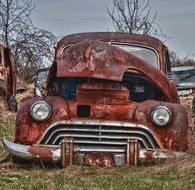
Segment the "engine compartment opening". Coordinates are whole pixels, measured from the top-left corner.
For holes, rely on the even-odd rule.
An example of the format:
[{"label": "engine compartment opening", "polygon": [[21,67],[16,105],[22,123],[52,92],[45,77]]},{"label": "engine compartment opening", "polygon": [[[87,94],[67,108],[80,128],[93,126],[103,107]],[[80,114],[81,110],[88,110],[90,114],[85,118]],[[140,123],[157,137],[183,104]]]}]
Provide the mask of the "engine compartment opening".
[{"label": "engine compartment opening", "polygon": [[67,100],[75,100],[79,103],[86,104],[90,103],[105,104],[126,104],[131,101],[138,102],[142,102],[148,100],[166,100],[166,97],[162,93],[160,89],[148,78],[142,74],[135,71],[129,71],[124,73],[123,80],[121,81],[114,81],[101,79],[87,78],[57,78],[53,81],[48,90],[48,95],[55,96],[60,96]]}]

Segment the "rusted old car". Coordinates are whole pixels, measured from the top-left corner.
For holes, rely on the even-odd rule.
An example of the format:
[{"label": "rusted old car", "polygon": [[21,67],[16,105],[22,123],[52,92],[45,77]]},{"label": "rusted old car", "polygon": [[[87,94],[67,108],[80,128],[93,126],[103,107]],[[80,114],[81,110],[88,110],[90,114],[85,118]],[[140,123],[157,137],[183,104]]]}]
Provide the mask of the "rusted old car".
[{"label": "rusted old car", "polygon": [[171,71],[168,52],[166,47],[157,39],[147,36],[131,34],[104,32],[106,33],[85,33],[69,35],[61,39],[57,46],[55,54],[55,58],[49,73],[47,81],[47,95],[44,97],[30,100],[23,104],[18,112],[16,123],[15,141],[14,143],[4,138],[3,143],[6,150],[17,158],[45,162],[60,163],[64,166],[71,164],[82,164],[92,166],[135,165],[139,164],[156,163],[163,161],[169,158],[178,158],[186,156],[187,144],[188,124],[186,112],[180,104],[175,84],[167,75]]},{"label": "rusted old car", "polygon": [[6,99],[6,100],[8,104],[9,110],[16,112],[17,110],[17,102],[15,97],[16,95],[16,77],[15,64],[13,56],[9,48],[6,46],[2,44],[0,44],[0,96],[1,96]]}]

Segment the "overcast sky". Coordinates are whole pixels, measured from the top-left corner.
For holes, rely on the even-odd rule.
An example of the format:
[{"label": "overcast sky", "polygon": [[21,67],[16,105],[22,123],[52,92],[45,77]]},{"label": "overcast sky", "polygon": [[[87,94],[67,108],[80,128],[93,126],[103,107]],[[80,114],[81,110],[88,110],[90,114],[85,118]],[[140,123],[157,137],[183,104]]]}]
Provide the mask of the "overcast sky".
[{"label": "overcast sky", "polygon": [[[35,7],[32,17],[33,22],[35,26],[48,30],[58,36],[62,36],[73,33],[96,31],[114,31],[111,19],[109,17],[107,11],[107,7],[111,7],[112,3],[112,0],[33,0]],[[163,32],[171,38],[165,43],[169,48],[169,49],[173,50],[181,57],[188,55],[195,60],[195,0],[150,0],[152,12],[158,11],[156,21],[161,25]]]}]

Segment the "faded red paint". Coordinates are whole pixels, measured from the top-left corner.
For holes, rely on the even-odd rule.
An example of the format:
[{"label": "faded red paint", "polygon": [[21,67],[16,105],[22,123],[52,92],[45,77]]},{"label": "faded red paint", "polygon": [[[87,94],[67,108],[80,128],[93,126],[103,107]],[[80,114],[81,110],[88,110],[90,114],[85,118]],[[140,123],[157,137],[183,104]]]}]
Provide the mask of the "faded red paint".
[{"label": "faded red paint", "polygon": [[53,153],[54,154],[53,152],[57,150],[57,148],[53,147],[51,147],[47,148],[49,147],[39,146],[33,146],[29,148],[28,151],[30,153],[31,157],[28,158],[31,160],[33,160],[47,162],[57,162],[60,160],[55,160]]},{"label": "faded red paint", "polygon": [[163,92],[171,102],[177,101],[175,94],[171,94],[171,86],[167,78],[163,73],[159,72],[156,68],[133,55],[125,51],[118,48],[113,47],[110,45],[103,42],[97,41],[86,40],[78,43],[64,50],[60,57],[56,60],[57,62],[57,74],[56,72],[57,77],[86,77],[104,79],[112,80],[117,81],[122,81],[123,76],[126,70],[134,70],[144,74],[154,82]]},{"label": "faded red paint", "polygon": [[[43,136],[48,128],[56,122],[65,121],[73,121],[78,119],[82,121],[94,120],[99,121],[129,122],[135,124],[135,129],[139,125],[144,125],[152,132],[160,150],[185,151],[187,150],[188,121],[186,112],[180,105],[174,82],[167,77],[166,65],[165,60],[165,52],[166,48],[159,40],[149,37],[139,35],[116,33],[90,33],[86,34],[80,34],[64,37],[58,44],[54,61],[50,71],[47,83],[47,96],[27,101],[21,107],[17,116],[15,142],[30,145],[35,144],[39,145]],[[142,101],[132,101],[132,93],[124,84],[117,87],[113,87],[113,81],[117,85],[123,81],[124,73],[128,70],[135,71],[149,79],[160,92],[156,98]],[[135,56],[109,44],[107,42],[129,43],[139,45],[148,46],[156,50],[159,56],[159,62],[160,68],[158,69]],[[53,96],[50,95],[51,87],[60,78],[87,78],[87,82],[78,86],[76,93],[76,99],[66,100],[60,96],[58,85]],[[48,103],[52,109],[52,115],[47,121],[41,122],[37,122],[33,120],[30,114],[31,105],[38,100],[42,100]],[[114,154],[106,154],[90,152],[84,156],[84,162],[86,165],[103,166],[109,167],[114,165]],[[151,112],[158,106],[165,106],[172,112],[172,119],[165,127],[159,127],[155,126],[151,118]],[[137,164],[143,151],[137,145],[137,139],[133,143],[130,138],[130,147],[126,152],[131,156],[126,158],[130,164]],[[152,163],[156,154],[156,150],[146,150],[143,163]],[[80,117],[78,113],[78,107],[84,105],[89,107],[89,112],[85,117]],[[64,160],[62,164],[66,165],[70,162],[69,153],[64,152]],[[51,152],[47,148],[42,150],[41,156],[50,155]],[[71,153],[73,159],[70,163],[75,162],[76,153]],[[36,149],[29,151],[35,156]]]}]

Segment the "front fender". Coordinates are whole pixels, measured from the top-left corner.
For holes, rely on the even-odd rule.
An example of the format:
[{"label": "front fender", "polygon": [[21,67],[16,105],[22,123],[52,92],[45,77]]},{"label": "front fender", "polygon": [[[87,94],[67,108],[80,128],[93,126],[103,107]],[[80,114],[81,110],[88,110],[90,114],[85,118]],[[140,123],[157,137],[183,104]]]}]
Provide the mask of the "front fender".
[{"label": "front fender", "polygon": [[[29,100],[22,105],[17,114],[16,120],[15,141],[19,143],[28,144],[32,144],[37,142],[37,140],[42,134],[49,125],[54,121],[63,120],[68,118],[67,105],[65,101],[60,97],[53,97],[49,96],[45,98],[37,98],[30,100]],[[38,122],[34,121],[30,114],[30,109],[33,103],[37,101],[42,100],[47,102],[51,107],[52,109],[52,113],[50,118],[46,121],[42,122]]]},{"label": "front fender", "polygon": [[[155,133],[162,143],[164,147],[165,148],[169,149],[182,151],[186,151],[188,147],[187,148],[188,140],[187,142],[188,136],[188,128],[189,130],[188,119],[187,114],[185,110],[180,104],[176,104],[168,102],[148,101],[138,105],[136,110],[135,113],[135,121],[136,123],[140,123],[146,125],[151,128],[151,130]],[[158,106],[164,106],[168,108],[171,112],[172,113],[172,117],[171,122],[167,125],[163,127],[159,127],[154,125],[151,118],[151,111]]]}]

